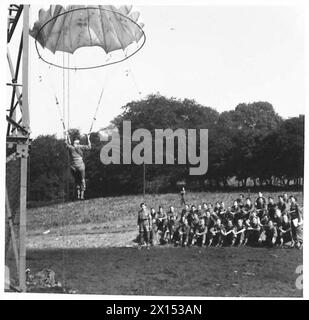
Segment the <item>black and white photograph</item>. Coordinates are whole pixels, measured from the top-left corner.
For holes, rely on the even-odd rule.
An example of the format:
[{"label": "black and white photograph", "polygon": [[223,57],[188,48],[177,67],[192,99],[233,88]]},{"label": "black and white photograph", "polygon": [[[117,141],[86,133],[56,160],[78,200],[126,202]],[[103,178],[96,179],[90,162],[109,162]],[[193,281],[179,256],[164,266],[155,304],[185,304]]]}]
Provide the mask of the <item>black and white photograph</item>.
[{"label": "black and white photograph", "polygon": [[[134,2],[71,3],[59,0],[58,4],[40,2],[1,5],[3,45],[5,52],[1,56],[3,97],[1,135],[6,146],[1,159],[3,175],[1,191],[4,263],[3,274],[5,295],[38,295],[89,296],[136,298],[150,297],[185,298],[303,298],[303,235],[305,216],[305,152],[306,74],[306,7],[302,1],[184,2]],[[190,315],[200,312],[196,305],[185,310]],[[110,314],[118,314],[116,306]]]}]

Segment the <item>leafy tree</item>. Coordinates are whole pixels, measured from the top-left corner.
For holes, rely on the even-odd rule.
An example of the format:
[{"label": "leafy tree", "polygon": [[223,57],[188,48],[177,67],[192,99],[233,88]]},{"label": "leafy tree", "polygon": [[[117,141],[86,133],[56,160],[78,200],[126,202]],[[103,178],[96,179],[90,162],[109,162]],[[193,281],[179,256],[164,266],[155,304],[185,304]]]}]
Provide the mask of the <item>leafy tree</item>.
[{"label": "leafy tree", "polygon": [[55,135],[42,135],[33,140],[30,153],[30,167],[29,200],[33,200],[40,201],[47,200],[64,199],[68,196],[67,191],[67,183],[72,184],[72,182],[68,168],[68,154],[63,140],[57,139]]}]

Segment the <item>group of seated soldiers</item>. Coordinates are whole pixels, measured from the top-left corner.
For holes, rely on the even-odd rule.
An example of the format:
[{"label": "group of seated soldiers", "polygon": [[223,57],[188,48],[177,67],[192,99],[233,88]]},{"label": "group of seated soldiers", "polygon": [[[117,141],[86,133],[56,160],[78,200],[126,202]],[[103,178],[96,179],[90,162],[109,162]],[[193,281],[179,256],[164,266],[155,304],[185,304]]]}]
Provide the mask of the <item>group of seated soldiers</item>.
[{"label": "group of seated soldiers", "polygon": [[148,209],[145,203],[140,204],[141,208],[138,213],[139,239],[139,247],[160,244],[165,244],[169,243],[178,246],[191,246],[195,245],[204,246],[264,246],[273,247],[286,246],[300,248],[302,247],[302,231],[303,219],[301,209],[293,195],[289,197],[286,193],[278,197],[278,202],[275,202],[273,197],[269,196],[267,201],[260,191],[254,204],[251,202],[250,198],[246,198],[241,194],[231,207],[226,208],[224,202],[217,202],[214,207],[211,203],[204,203],[198,206],[186,204],[179,215],[171,205],[166,213],[161,205],[157,211],[153,208]]}]

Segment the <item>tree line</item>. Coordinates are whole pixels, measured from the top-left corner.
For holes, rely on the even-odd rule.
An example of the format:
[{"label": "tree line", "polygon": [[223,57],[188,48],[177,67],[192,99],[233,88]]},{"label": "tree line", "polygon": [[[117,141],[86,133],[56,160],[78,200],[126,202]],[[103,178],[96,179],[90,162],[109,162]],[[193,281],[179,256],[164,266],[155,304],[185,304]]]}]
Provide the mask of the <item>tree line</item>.
[{"label": "tree line", "polygon": [[[206,174],[201,176],[189,176],[189,165],[177,165],[157,164],[145,165],[146,181],[145,185],[147,193],[173,192],[179,190],[179,185],[184,184],[190,189],[201,190],[208,190],[214,188],[242,187],[255,186],[281,186],[286,187],[292,184],[301,184],[304,173],[304,115],[285,119],[275,112],[274,107],[268,102],[241,103],[233,110],[218,113],[214,108],[203,106],[193,100],[169,98],[156,94],[137,101],[133,101],[124,106],[122,113],[111,122],[111,128],[117,128],[122,138],[122,121],[131,120],[132,131],[139,128],[144,128],[153,133],[155,129],[208,129],[208,170]],[[30,156],[28,200],[33,201],[67,200],[72,198],[74,190],[73,181],[70,173],[68,154],[63,139],[57,139],[55,135],[40,135],[32,141]],[[141,193],[143,189],[143,166],[131,164],[109,165],[103,165],[100,160],[100,152],[103,145],[108,142],[100,141],[100,133],[91,133],[92,150],[85,154],[87,189],[87,197],[98,197],[110,195],[119,195],[131,193]],[[77,129],[71,129],[69,133],[72,140],[79,138],[82,143],[86,143],[85,136]],[[174,147],[177,156],[177,138]]]}]

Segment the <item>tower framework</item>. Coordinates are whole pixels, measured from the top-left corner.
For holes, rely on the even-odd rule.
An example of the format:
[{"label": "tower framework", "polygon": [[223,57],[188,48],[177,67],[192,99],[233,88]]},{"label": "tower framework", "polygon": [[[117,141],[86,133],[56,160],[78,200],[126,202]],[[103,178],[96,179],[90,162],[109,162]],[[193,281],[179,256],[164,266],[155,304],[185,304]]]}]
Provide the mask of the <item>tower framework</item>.
[{"label": "tower framework", "polygon": [[[6,111],[7,128],[6,135],[6,187],[5,210],[6,227],[5,242],[6,284],[6,288],[26,292],[26,220],[27,212],[26,208],[27,196],[27,185],[28,153],[31,141],[30,136],[29,97],[29,71],[28,67],[29,49],[29,5],[20,5],[10,4],[8,10],[7,39],[7,57],[10,80],[7,84],[10,99],[7,99],[8,107]],[[18,27],[21,27],[23,33],[18,32]]]}]

